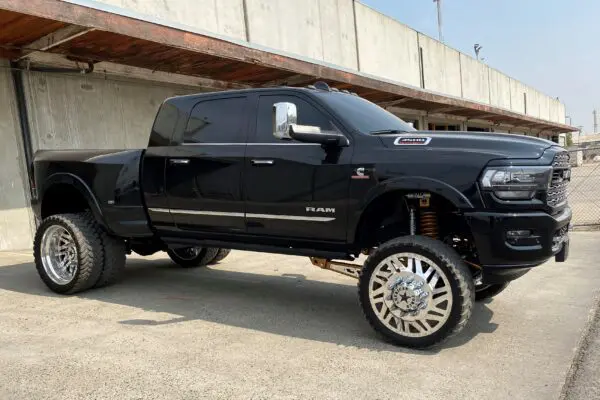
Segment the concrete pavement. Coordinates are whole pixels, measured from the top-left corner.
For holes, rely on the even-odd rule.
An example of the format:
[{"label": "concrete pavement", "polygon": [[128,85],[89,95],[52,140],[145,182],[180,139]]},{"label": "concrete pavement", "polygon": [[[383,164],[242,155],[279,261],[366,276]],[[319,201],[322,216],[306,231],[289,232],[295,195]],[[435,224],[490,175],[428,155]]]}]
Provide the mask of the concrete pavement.
[{"label": "concrete pavement", "polygon": [[[355,282],[349,278],[312,267],[305,258],[234,251],[223,263],[207,269],[185,270],[174,266],[162,255],[146,259],[130,257],[126,277],[119,285],[70,297],[58,296],[47,290],[36,274],[29,253],[0,253],[0,399],[82,399],[164,399],[230,398],[323,399],[343,398],[388,399],[439,398],[450,399],[559,399],[573,360],[600,285],[600,269],[595,261],[600,254],[600,234],[592,232],[573,233],[571,258],[564,264],[548,263],[524,276],[491,302],[477,305],[472,320],[464,332],[436,350],[414,351],[391,346],[376,336],[363,318],[357,303]],[[569,393],[576,393],[577,376],[569,379],[575,385]]]}]

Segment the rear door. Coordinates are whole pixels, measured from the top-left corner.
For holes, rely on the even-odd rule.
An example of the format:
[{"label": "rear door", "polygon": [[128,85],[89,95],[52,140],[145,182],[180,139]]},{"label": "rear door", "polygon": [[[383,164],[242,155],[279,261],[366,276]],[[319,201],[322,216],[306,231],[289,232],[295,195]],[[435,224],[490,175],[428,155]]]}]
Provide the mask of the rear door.
[{"label": "rear door", "polygon": [[255,100],[256,114],[254,121],[254,133],[247,146],[244,179],[244,187],[246,202],[246,219],[248,232],[256,235],[337,241],[345,241],[348,204],[349,185],[351,177],[351,166],[352,146],[328,149],[323,148],[320,144],[303,143],[292,140],[279,140],[273,136],[273,104],[280,102],[290,102],[296,105],[298,113],[298,124],[303,125],[319,126],[323,130],[337,129],[330,115],[321,108],[307,96],[274,93],[257,95]]},{"label": "rear door", "polygon": [[229,97],[205,98],[193,107],[183,135],[171,149],[166,166],[166,185],[171,214],[177,227],[182,230],[203,233],[239,233],[245,231],[244,215],[245,211],[241,184],[246,143],[247,119],[247,97],[243,95],[233,95]]}]

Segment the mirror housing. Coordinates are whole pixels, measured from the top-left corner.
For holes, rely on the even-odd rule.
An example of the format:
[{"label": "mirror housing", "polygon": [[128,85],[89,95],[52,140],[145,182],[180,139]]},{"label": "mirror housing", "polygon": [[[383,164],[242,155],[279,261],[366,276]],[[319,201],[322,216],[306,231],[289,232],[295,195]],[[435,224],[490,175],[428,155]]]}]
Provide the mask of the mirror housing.
[{"label": "mirror housing", "polygon": [[273,134],[277,139],[284,140],[296,140],[300,142],[321,144],[325,146],[348,146],[350,141],[342,134],[338,132],[332,131],[323,132],[318,126],[297,125],[297,108],[295,104],[287,102],[274,103],[273,110]]},{"label": "mirror housing", "polygon": [[290,126],[297,123],[297,109],[295,104],[287,102],[281,102],[273,104],[273,134],[276,138],[281,140],[286,139],[291,140],[290,131]]},{"label": "mirror housing", "polygon": [[344,147],[349,145],[348,139],[343,134],[333,131],[327,131],[325,132],[321,131],[319,127],[307,126],[294,124],[289,127],[290,131],[289,133],[292,138],[300,142],[311,143],[317,143],[326,146],[331,146]]}]

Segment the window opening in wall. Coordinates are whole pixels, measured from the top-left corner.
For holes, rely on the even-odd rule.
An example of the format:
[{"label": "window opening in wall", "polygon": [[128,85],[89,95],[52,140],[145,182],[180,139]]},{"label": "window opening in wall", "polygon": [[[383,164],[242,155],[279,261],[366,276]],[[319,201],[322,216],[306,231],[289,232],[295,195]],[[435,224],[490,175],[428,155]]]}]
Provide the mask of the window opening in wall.
[{"label": "window opening in wall", "polygon": [[430,130],[437,131],[460,131],[460,125],[453,124],[433,123],[429,123],[428,125],[428,129]]},{"label": "window opening in wall", "polygon": [[485,128],[470,126],[468,126],[467,129],[467,131],[474,132],[491,132],[491,128]]}]

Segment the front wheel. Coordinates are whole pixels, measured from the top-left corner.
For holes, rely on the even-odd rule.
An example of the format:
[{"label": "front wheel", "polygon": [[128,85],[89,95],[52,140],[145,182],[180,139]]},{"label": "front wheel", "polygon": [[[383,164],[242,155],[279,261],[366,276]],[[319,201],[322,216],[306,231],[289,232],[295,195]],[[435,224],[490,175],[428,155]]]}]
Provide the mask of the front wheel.
[{"label": "front wheel", "polygon": [[438,344],[461,331],[469,320],[473,305],[475,292],[472,274],[460,257],[453,249],[443,243],[430,238],[419,236],[407,236],[388,241],[374,251],[365,262],[359,281],[359,298],[365,316],[374,329],[395,344],[415,348],[425,348]]},{"label": "front wheel", "polygon": [[219,248],[190,247],[186,247],[184,248],[167,249],[167,253],[172,260],[177,264],[185,268],[202,267],[210,263],[217,255]]}]

